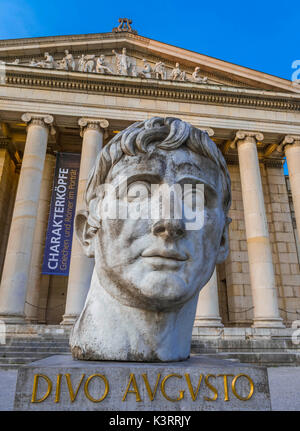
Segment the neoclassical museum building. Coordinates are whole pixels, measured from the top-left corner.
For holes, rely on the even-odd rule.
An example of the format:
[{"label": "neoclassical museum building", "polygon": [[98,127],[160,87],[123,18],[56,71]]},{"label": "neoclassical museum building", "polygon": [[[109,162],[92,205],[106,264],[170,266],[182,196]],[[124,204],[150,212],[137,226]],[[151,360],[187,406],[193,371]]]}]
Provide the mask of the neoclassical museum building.
[{"label": "neoclassical museum building", "polygon": [[[83,307],[94,264],[93,259],[84,255],[73,231],[72,214],[84,206],[83,197],[88,175],[100,150],[117,133],[133,123],[154,117],[177,117],[207,132],[224,155],[231,176],[232,198],[229,233],[230,254],[224,264],[218,265],[211,280],[200,293],[193,333],[193,349],[200,351],[209,346],[210,351],[251,351],[264,346],[275,354],[299,347],[290,340],[300,318],[300,84],[141,36],[132,28],[130,20],[120,18],[118,27],[107,33],[0,40],[0,288],[0,318],[10,335],[41,336],[46,333],[67,335]],[[63,236],[60,217],[69,222]],[[285,176],[283,166],[286,160],[289,176]]]}]

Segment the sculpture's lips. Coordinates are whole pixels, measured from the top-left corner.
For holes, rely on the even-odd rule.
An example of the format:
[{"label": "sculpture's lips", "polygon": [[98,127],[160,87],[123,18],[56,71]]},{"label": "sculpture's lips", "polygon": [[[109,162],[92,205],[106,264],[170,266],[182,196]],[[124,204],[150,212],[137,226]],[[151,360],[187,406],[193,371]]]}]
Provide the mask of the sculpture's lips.
[{"label": "sculpture's lips", "polygon": [[177,250],[171,249],[148,249],[150,250],[146,250],[142,253],[142,257],[155,257],[179,261],[183,261],[187,260],[187,256],[176,251]]}]

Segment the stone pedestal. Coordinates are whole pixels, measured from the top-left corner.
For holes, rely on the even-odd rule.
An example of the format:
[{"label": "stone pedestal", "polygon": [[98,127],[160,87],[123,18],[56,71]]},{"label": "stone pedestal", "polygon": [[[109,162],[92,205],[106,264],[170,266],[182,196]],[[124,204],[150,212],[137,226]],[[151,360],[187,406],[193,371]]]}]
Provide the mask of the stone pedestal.
[{"label": "stone pedestal", "polygon": [[14,410],[31,411],[85,411],[89,410],[118,411],[179,411],[228,410],[271,410],[267,369],[233,361],[221,360],[198,355],[192,356],[188,361],[163,363],[109,362],[79,361],[73,360],[70,355],[56,355],[19,368]]}]

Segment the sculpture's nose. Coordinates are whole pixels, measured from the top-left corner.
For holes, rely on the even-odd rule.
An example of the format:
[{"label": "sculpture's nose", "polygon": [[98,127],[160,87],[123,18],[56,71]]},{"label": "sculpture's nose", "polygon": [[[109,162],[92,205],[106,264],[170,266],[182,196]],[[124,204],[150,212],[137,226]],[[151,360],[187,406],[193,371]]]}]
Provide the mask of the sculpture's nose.
[{"label": "sculpture's nose", "polygon": [[155,236],[159,236],[164,239],[177,239],[184,236],[185,232],[185,227],[184,223],[182,219],[168,219],[164,220],[160,220],[154,223],[152,227],[152,232]]}]

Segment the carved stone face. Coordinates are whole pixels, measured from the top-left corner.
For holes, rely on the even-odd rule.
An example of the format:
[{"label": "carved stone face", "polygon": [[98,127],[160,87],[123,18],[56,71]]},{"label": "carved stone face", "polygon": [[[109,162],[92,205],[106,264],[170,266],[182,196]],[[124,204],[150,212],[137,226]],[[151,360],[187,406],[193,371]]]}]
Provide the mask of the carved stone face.
[{"label": "carved stone face", "polygon": [[[129,196],[136,196],[135,190],[150,190],[151,184],[167,184],[171,186],[175,184],[204,184],[205,214],[203,228],[196,230],[186,230],[186,219],[128,219],[102,219],[100,227],[94,237],[93,244],[95,259],[95,268],[101,284],[108,293],[124,305],[157,311],[170,310],[175,309],[193,297],[208,281],[218,260],[223,261],[227,246],[223,237],[225,218],[222,206],[222,191],[221,178],[217,167],[214,162],[207,158],[190,151],[183,145],[179,149],[168,151],[158,149],[146,154],[140,153],[136,156],[124,156],[109,172],[106,182],[116,186],[122,178],[126,177]],[[109,206],[113,201],[113,197],[108,192],[100,203],[100,212],[104,205]],[[143,191],[139,198],[140,206],[146,205],[150,195],[146,193],[143,198]],[[129,208],[136,203],[134,198],[128,202]],[[122,192],[118,197],[119,201],[123,200]]]}]

